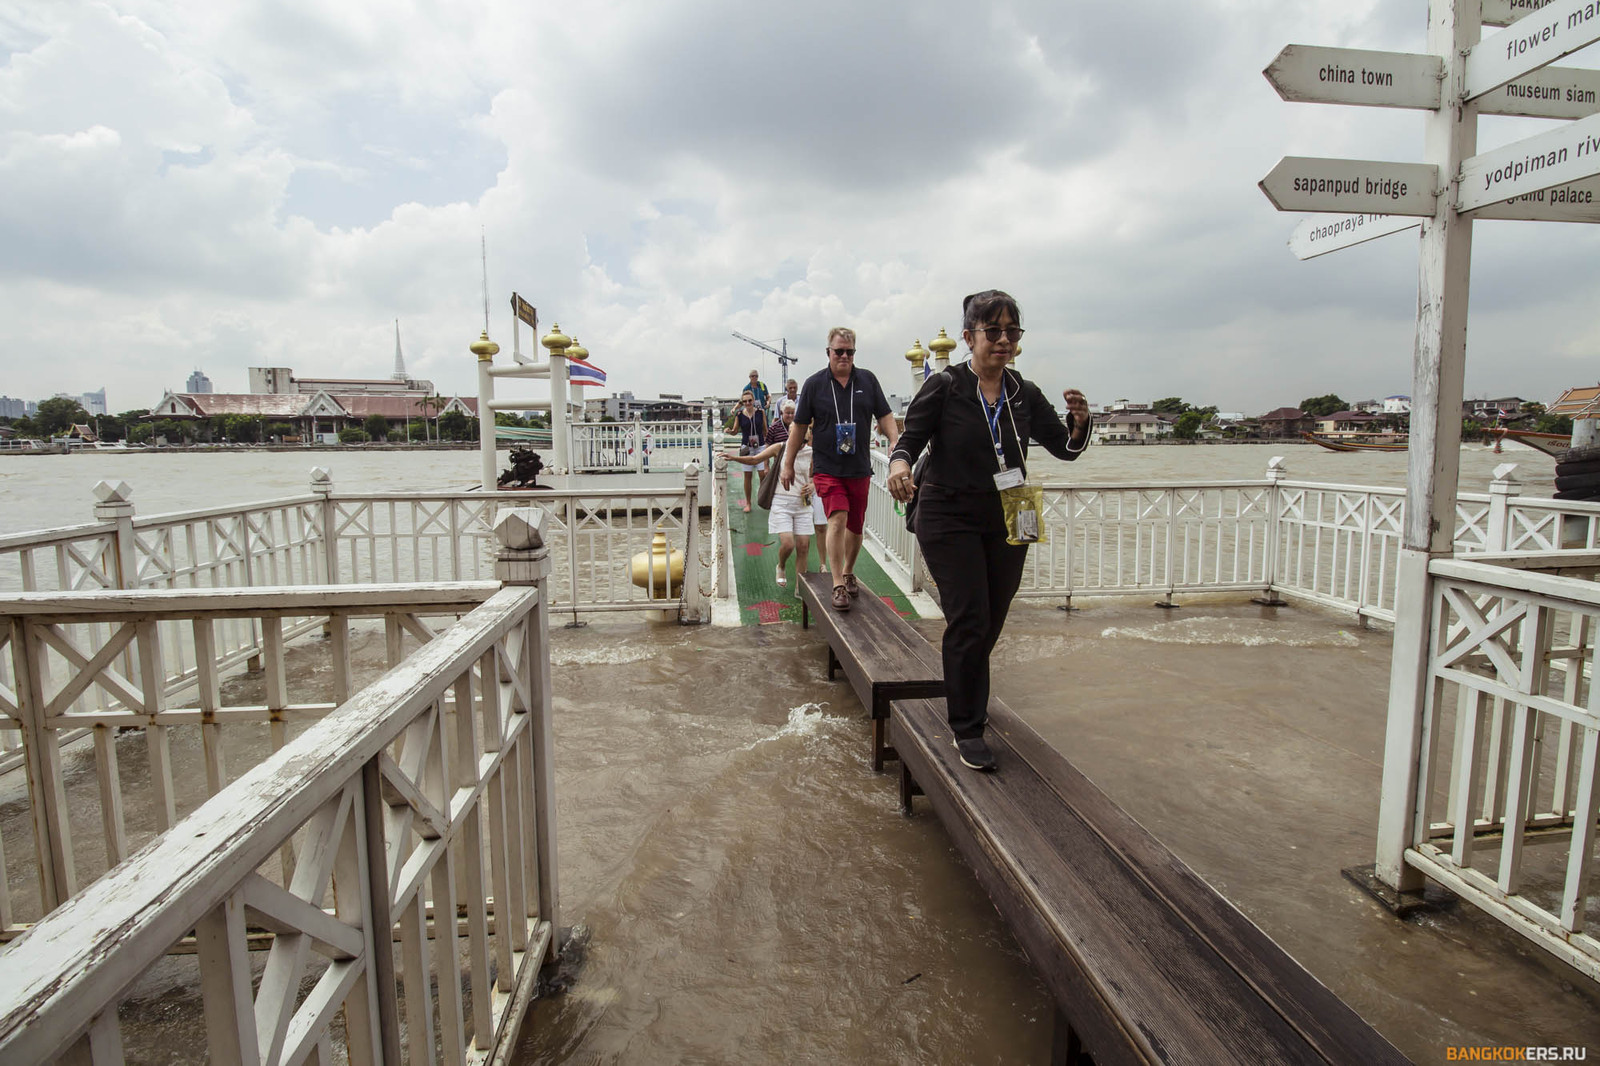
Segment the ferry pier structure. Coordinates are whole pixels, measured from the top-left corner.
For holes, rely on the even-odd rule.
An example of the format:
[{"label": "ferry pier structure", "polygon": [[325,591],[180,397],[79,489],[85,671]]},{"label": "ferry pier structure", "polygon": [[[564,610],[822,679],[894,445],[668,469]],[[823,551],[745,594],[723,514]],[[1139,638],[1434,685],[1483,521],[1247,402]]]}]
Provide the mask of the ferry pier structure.
[{"label": "ferry pier structure", "polygon": [[[128,485],[101,483],[91,524],[0,538],[0,577],[7,585],[0,680],[7,768],[25,772],[36,865],[9,863],[0,969],[22,953],[47,972],[0,1006],[0,1049],[33,1049],[15,1061],[46,1061],[78,1047],[114,1048],[115,1007],[129,982],[172,950],[197,952],[234,976],[206,989],[218,1047],[244,1046],[247,1014],[268,1044],[322,1047],[334,1017],[355,1018],[385,980],[361,939],[384,920],[375,895],[360,914],[338,910],[338,884],[389,885],[392,926],[410,922],[412,988],[441,957],[440,900],[468,907],[457,935],[473,942],[470,825],[489,821],[482,895],[494,995],[512,995],[521,972],[499,964],[497,900],[533,899],[537,877],[555,873],[536,831],[550,804],[541,798],[533,734],[519,750],[507,733],[546,698],[549,621],[657,610],[692,623],[740,612],[725,463],[713,465],[710,521],[702,517],[700,469],[692,463],[672,491],[345,494],[319,469],[305,495],[259,504],[137,518]],[[1589,903],[1583,803],[1594,794],[1593,678],[1600,564],[1600,505],[1524,498],[1507,463],[1488,493],[1457,500],[1454,558],[1433,563],[1437,608],[1418,800],[1429,813],[1413,861],[1591,981],[1595,941],[1581,928]],[[1047,541],[1032,556],[1021,597],[1066,606],[1104,600],[1169,603],[1254,595],[1330,608],[1363,625],[1395,622],[1394,565],[1405,500],[1400,490],[1295,482],[1280,459],[1257,481],[1047,487]],[[294,812],[260,808],[240,781],[289,783],[314,730],[338,730],[359,707],[394,731],[387,752],[345,752],[322,807],[275,792]],[[337,665],[331,699],[294,698],[285,659],[310,640],[345,661],[353,617],[380,617],[390,675],[363,690]],[[547,570],[507,617],[496,565],[500,513],[533,506]],[[239,944],[277,951],[273,989],[289,985],[311,959],[330,960],[315,1004],[246,1002]],[[915,582],[915,548],[889,504],[878,463],[868,541],[904,588]],[[207,856],[228,818],[267,819],[273,828],[240,830],[238,851],[212,857],[233,871],[197,886],[168,851],[181,836]],[[680,588],[638,588],[622,570],[663,531],[688,562]],[[88,756],[99,833],[72,833],[65,765]],[[150,774],[129,794],[115,736],[124,726],[142,729]],[[237,707],[218,698],[222,680],[254,665],[266,682],[260,699]],[[134,853],[129,811],[149,810],[155,848]],[[491,839],[496,832],[523,834],[522,889],[514,887],[514,860]],[[472,1060],[497,1038],[474,1024],[457,1046]],[[193,733],[199,765],[180,765],[172,736]],[[185,938],[207,912],[219,923],[208,948]],[[84,923],[95,899],[126,921]],[[238,736],[265,727],[270,744],[254,752]],[[73,956],[28,947],[48,941],[82,949]],[[319,735],[318,752],[357,743]],[[1486,892],[1503,877],[1521,891]],[[512,921],[506,947],[522,952]],[[419,1015],[403,1031],[427,1032]]]}]

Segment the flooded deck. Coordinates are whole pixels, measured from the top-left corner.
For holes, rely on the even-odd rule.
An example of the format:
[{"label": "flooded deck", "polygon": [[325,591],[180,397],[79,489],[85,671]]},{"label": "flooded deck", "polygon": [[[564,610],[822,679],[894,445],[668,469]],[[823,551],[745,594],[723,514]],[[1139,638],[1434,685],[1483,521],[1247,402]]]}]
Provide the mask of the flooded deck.
[{"label": "flooded deck", "polygon": [[[893,776],[869,770],[864,714],[845,683],[824,681],[820,644],[796,626],[685,629],[617,623],[554,632],[565,912],[589,937],[565,993],[538,1002],[518,1058],[522,1063],[700,1061],[1041,1062],[1050,1048],[1051,1001],[931,813],[900,817]],[[1232,602],[1162,611],[1123,603],[1070,613],[1019,604],[996,655],[995,691],[1168,846],[1416,1062],[1445,1061],[1449,1047],[1525,1044],[1600,1048],[1600,990],[1471,906],[1398,922],[1340,875],[1340,868],[1372,861],[1389,654],[1389,637],[1313,610],[1260,608]],[[939,621],[915,623],[936,640]]]}]

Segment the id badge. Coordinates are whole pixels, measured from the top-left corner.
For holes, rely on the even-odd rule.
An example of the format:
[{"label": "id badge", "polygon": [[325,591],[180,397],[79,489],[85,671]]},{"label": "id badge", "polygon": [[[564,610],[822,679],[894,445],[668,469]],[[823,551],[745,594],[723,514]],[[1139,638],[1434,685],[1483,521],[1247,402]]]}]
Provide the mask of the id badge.
[{"label": "id badge", "polygon": [[853,423],[836,425],[836,446],[838,454],[844,455],[853,454],[856,449],[856,440],[857,426]]},{"label": "id badge", "polygon": [[994,475],[994,482],[997,489],[1002,490],[1019,487],[1024,484],[1025,477],[1022,469],[1018,467],[1001,470]]}]

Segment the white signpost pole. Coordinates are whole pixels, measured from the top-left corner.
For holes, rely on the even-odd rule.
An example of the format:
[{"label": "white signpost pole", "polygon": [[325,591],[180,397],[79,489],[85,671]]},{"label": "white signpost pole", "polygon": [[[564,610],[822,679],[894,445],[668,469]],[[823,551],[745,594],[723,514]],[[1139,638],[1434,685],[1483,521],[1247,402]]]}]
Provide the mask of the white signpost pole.
[{"label": "white signpost pole", "polygon": [[1426,50],[1445,59],[1443,106],[1425,117],[1425,157],[1450,178],[1439,196],[1434,217],[1423,221],[1420,248],[1418,315],[1415,337],[1406,512],[1396,578],[1396,616],[1375,868],[1376,877],[1395,892],[1420,891],[1423,876],[1404,862],[1405,850],[1417,842],[1416,803],[1431,622],[1428,569],[1430,559],[1451,554],[1455,527],[1471,248],[1472,220],[1453,210],[1460,164],[1476,152],[1477,126],[1476,106],[1463,101],[1464,53],[1479,41],[1481,0],[1430,0]]}]

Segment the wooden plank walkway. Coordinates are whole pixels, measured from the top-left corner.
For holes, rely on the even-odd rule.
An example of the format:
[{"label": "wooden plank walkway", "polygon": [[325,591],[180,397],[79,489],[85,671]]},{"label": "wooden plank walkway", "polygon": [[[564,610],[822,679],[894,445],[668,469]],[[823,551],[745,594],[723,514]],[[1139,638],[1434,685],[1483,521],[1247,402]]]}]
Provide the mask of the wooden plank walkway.
[{"label": "wooden plank walkway", "polygon": [[885,761],[897,758],[895,750],[887,744],[888,721],[893,700],[943,696],[942,657],[906,623],[897,610],[862,584],[862,591],[848,612],[835,611],[831,605],[832,582],[828,574],[811,573],[801,575],[802,626],[816,625],[827,641],[827,675],[830,682],[841,669],[872,719],[872,769],[882,771]]},{"label": "wooden plank walkway", "polygon": [[988,740],[999,762],[999,773],[976,773],[959,762],[941,698],[885,697],[899,685],[931,685],[915,666],[938,665],[938,653],[893,611],[871,607],[866,590],[849,613],[820,606],[829,590],[816,578],[802,586],[802,595],[830,646],[830,673],[841,667],[865,706],[895,699],[890,736],[901,766],[901,803],[909,815],[914,795],[925,795],[1056,999],[1059,1012],[1054,1062],[1135,1063],[1405,1063],[1403,1055],[1095,786],[998,699],[991,700]]}]

